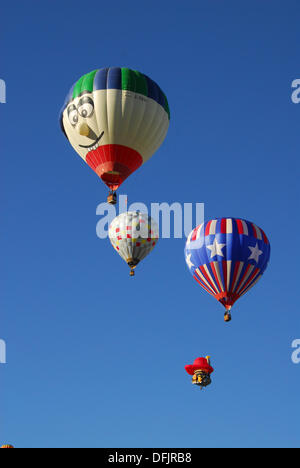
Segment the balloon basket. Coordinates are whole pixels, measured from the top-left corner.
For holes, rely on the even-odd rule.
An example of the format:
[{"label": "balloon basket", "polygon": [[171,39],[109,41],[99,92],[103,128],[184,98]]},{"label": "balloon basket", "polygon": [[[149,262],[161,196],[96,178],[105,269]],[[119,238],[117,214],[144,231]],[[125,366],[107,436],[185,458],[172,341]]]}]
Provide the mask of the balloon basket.
[{"label": "balloon basket", "polygon": [[194,375],[193,374],[192,382],[193,384],[198,386],[202,389],[208,386],[212,383],[210,375],[206,372],[202,371],[196,371]]},{"label": "balloon basket", "polygon": [[230,312],[226,312],[224,315],[224,321],[227,323],[229,323],[232,319],[231,313]]},{"label": "balloon basket", "polygon": [[138,259],[134,259],[130,257],[126,260],[128,265],[130,268],[130,275],[131,277],[135,276],[135,269],[139,262],[139,260]]},{"label": "balloon basket", "polygon": [[110,192],[107,198],[107,202],[112,205],[116,205],[117,203],[117,194],[114,192]]}]

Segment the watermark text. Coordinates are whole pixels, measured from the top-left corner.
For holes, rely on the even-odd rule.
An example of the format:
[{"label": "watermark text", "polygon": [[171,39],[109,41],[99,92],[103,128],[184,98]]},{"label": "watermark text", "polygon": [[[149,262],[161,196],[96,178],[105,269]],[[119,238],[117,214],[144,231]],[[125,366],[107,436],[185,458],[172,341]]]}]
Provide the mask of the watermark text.
[{"label": "watermark text", "polygon": [[300,102],[300,79],[297,79],[293,80],[291,87],[295,90],[292,92],[291,99],[294,104],[299,104]]},{"label": "watermark text", "polygon": [[[160,237],[166,239],[174,238],[179,239],[186,238],[194,228],[204,222],[204,203],[184,203],[174,202],[170,204],[166,202],[158,203],[151,203],[150,211],[144,203],[136,202],[127,207],[127,195],[119,195],[119,206],[118,213],[115,206],[104,203],[98,205],[96,211],[96,215],[102,218],[97,222],[96,231],[97,235],[100,239],[104,239],[108,237],[109,226],[116,216],[127,211],[139,211],[150,216],[157,224],[159,229]],[[141,230],[140,237],[148,238],[148,229],[145,229],[144,234]]]},{"label": "watermark text", "polygon": [[295,364],[300,364],[300,339],[295,339],[292,344],[292,348],[295,349],[292,354],[292,362]]},{"label": "watermark text", "polygon": [[6,344],[4,340],[0,339],[0,364],[6,364]]},{"label": "watermark text", "polygon": [[6,104],[6,84],[4,80],[0,79],[0,103],[4,104],[5,102]]}]

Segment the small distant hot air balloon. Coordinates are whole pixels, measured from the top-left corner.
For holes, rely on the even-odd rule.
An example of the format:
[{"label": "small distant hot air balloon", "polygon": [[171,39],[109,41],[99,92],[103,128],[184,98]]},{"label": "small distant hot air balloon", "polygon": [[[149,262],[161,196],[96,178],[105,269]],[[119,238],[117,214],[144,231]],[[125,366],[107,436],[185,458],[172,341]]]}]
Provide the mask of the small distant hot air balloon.
[{"label": "small distant hot air balloon", "polygon": [[127,68],[111,67],[93,71],[81,77],[73,86],[67,96],[60,117],[62,130],[75,150],[81,157],[97,174],[108,187],[110,191],[108,203],[116,204],[116,196],[115,192],[125,179],[149,159],[161,145],[166,136],[169,125],[170,114],[167,98],[158,85],[144,74]]},{"label": "small distant hot air balloon", "polygon": [[192,379],[192,383],[198,386],[200,386],[201,390],[205,387],[209,386],[211,383],[211,375],[214,371],[210,364],[210,358],[208,355],[206,358],[200,357],[196,359],[192,365],[185,365],[185,369],[188,374],[193,376]]},{"label": "small distant hot air balloon", "polygon": [[218,300],[226,308],[225,319],[226,323],[232,319],[230,311],[234,303],[257,283],[267,268],[270,257],[270,243],[263,230],[251,222],[242,219],[228,218],[219,218],[203,223],[193,230],[188,237],[185,249],[186,262],[194,278],[202,288]]},{"label": "small distant hot air balloon", "polygon": [[159,238],[159,232],[157,223],[152,218],[146,214],[137,211],[135,212],[126,212],[119,215],[113,220],[109,228],[109,237],[112,244],[115,249],[126,262],[130,268],[130,275],[134,277],[134,270],[139,263],[153,250]]},{"label": "small distant hot air balloon", "polygon": [[14,448],[12,445],[9,445],[7,444],[8,445],[4,445],[0,448],[11,448],[9,449]]}]

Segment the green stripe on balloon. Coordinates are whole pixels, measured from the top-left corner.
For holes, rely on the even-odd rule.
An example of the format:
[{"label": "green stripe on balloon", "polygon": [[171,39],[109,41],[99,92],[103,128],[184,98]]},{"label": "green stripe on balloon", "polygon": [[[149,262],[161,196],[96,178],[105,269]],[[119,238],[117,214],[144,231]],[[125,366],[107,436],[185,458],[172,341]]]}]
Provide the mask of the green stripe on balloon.
[{"label": "green stripe on balloon", "polygon": [[146,79],[143,74],[137,71],[134,71],[127,68],[123,68],[121,69],[122,81],[122,90],[126,90],[141,94],[145,96],[148,96],[148,88]]},{"label": "green stripe on balloon", "polygon": [[93,88],[94,78],[98,70],[95,70],[81,77],[77,82],[74,88],[73,95],[73,99],[74,99],[79,96],[79,95],[85,91],[89,92],[93,92]]},{"label": "green stripe on balloon", "polygon": [[[148,97],[148,86],[146,77],[141,73],[137,71],[132,70],[128,68],[121,68],[121,89],[131,91]],[[72,99],[76,98],[86,91],[92,93],[93,91],[94,78],[98,70],[95,70],[91,72],[82,76],[77,82],[74,87]],[[164,97],[164,104],[163,106],[168,115],[170,120],[170,111],[167,98],[165,94],[161,91]]]}]

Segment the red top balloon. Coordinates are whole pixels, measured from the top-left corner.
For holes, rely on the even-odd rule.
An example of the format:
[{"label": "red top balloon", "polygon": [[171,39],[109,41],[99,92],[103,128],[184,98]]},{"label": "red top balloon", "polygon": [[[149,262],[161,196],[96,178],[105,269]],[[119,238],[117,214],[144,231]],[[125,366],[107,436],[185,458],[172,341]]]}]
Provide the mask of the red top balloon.
[{"label": "red top balloon", "polygon": [[195,371],[199,370],[200,372],[201,370],[210,374],[214,372],[214,369],[210,366],[210,362],[209,358],[203,358],[200,357],[195,359],[193,364],[190,365],[186,365],[185,368],[186,372],[190,375],[194,375]]},{"label": "red top balloon", "polygon": [[185,366],[185,369],[188,374],[193,376],[192,383],[198,386],[200,386],[201,390],[211,384],[211,378],[210,376],[214,371],[210,364],[210,358],[208,355],[206,358],[200,357],[196,359],[193,364]]}]

